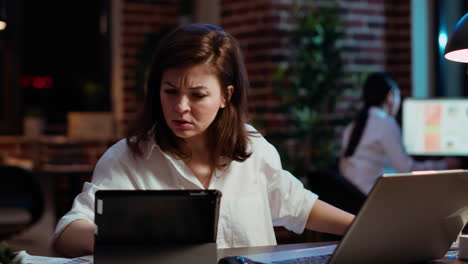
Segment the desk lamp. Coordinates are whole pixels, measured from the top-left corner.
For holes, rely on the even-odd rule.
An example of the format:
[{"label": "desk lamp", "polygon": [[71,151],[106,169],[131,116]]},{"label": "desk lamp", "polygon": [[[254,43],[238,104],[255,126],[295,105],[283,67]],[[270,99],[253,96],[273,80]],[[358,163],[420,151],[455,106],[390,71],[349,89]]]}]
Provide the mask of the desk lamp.
[{"label": "desk lamp", "polygon": [[5,30],[5,29],[7,25],[6,21],[5,20],[1,14],[1,9],[0,12],[0,31]]},{"label": "desk lamp", "polygon": [[0,31],[5,30],[6,26],[7,26],[6,17],[6,1],[0,0]]},{"label": "desk lamp", "polygon": [[[445,58],[456,62],[468,63],[468,12],[457,22],[453,31],[450,35],[449,39],[445,48],[444,55]],[[468,257],[468,238],[465,238],[466,241],[464,246],[467,257]],[[462,231],[462,234],[468,234],[468,223]]]},{"label": "desk lamp", "polygon": [[468,12],[458,21],[453,31],[450,35],[449,39],[445,48],[444,56],[446,59],[458,62],[468,63]]}]

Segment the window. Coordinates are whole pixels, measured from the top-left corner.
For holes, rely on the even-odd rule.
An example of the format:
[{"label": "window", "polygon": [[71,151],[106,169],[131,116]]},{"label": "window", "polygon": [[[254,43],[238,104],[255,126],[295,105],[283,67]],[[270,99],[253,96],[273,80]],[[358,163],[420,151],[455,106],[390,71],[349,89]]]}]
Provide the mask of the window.
[{"label": "window", "polygon": [[21,9],[21,1],[0,1],[0,8],[3,16],[4,14],[8,20],[8,24],[6,29],[0,32],[0,132],[9,134],[18,133],[20,128],[20,108],[18,103],[20,95],[20,90],[17,89],[15,81],[19,78],[19,64],[17,59],[19,56],[20,51],[19,47],[20,37],[20,24],[17,16],[13,16]]},{"label": "window", "polygon": [[[16,9],[10,6],[7,7],[8,19],[13,22],[8,24],[5,36],[0,39],[0,62],[4,65],[18,65],[17,72],[9,73],[8,67],[0,67],[0,79],[1,103],[5,106],[0,115],[4,117],[9,115],[18,117],[16,119],[6,118],[0,128],[2,133],[21,132],[21,118],[32,113],[42,114],[46,122],[46,133],[65,134],[67,112],[74,111],[110,111],[110,71],[109,12],[110,0],[84,0],[76,1],[50,0],[46,1],[28,0],[20,1],[8,1],[8,3],[17,3]],[[18,47],[17,51],[13,52],[14,47]]]}]

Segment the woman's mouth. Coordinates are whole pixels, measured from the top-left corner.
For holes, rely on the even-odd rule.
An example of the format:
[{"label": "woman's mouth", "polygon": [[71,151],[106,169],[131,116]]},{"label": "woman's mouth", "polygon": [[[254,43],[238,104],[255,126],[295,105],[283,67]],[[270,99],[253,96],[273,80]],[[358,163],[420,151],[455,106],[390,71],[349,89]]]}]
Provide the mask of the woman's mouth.
[{"label": "woman's mouth", "polygon": [[174,120],[172,121],[173,125],[177,128],[184,129],[190,128],[192,127],[192,123],[189,122],[184,120]]}]

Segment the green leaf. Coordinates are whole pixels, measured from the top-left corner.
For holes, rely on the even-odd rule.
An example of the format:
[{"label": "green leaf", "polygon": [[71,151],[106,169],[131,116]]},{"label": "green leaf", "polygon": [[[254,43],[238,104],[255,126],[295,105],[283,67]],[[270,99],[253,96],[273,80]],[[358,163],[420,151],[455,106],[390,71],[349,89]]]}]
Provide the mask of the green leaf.
[{"label": "green leaf", "polygon": [[18,264],[20,263],[19,259],[18,261],[14,261],[15,256],[16,258],[16,253],[10,248],[6,242],[1,242],[0,245],[0,264]]},{"label": "green leaf", "polygon": [[290,139],[300,145],[300,151],[288,151],[284,152],[286,163],[285,167],[293,172],[296,176],[301,177],[313,166],[317,168],[329,168],[336,165],[336,161],[339,145],[336,141],[335,131],[338,121],[343,124],[343,120],[329,118],[334,115],[336,102],[347,88],[345,80],[346,78],[341,57],[343,29],[336,4],[325,4],[320,7],[306,7],[296,4],[291,14],[295,22],[290,37],[292,55],[284,64],[288,66],[279,65],[277,71],[273,74],[272,79],[274,90],[281,98],[281,111],[285,111],[290,119],[294,128],[290,135]]}]

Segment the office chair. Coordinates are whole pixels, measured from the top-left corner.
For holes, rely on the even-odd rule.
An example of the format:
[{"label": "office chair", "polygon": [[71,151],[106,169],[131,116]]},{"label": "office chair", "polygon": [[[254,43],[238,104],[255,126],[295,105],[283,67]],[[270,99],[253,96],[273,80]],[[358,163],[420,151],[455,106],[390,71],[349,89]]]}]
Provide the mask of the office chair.
[{"label": "office chair", "polygon": [[337,172],[332,170],[326,170],[313,170],[308,173],[308,177],[310,189],[319,196],[319,199],[348,212],[355,214],[357,214],[365,201],[366,197],[357,187]]},{"label": "office chair", "polygon": [[12,166],[0,165],[0,241],[4,240],[26,229],[38,221],[42,215],[44,208],[44,198],[40,183],[34,174],[30,171],[18,167]]}]

